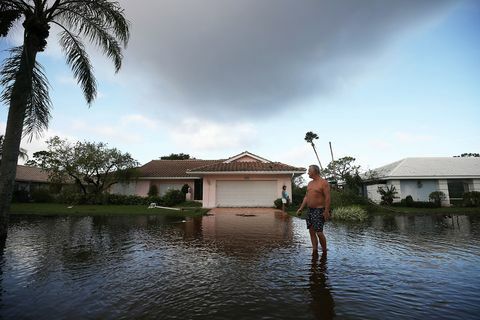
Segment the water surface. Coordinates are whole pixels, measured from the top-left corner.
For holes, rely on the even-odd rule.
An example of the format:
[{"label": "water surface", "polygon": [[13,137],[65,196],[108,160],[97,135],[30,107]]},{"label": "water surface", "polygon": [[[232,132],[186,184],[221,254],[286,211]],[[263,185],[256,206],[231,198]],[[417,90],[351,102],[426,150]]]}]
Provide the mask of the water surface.
[{"label": "water surface", "polygon": [[478,319],[480,312],[480,218],[471,216],[378,216],[362,224],[328,223],[325,228],[329,246],[329,257],[312,256],[310,241],[303,220],[269,210],[241,212],[225,209],[203,218],[182,219],[162,216],[80,217],[35,217],[13,216],[5,249],[1,258],[0,290],[0,318],[11,319],[175,319],[367,319],[441,319]]}]

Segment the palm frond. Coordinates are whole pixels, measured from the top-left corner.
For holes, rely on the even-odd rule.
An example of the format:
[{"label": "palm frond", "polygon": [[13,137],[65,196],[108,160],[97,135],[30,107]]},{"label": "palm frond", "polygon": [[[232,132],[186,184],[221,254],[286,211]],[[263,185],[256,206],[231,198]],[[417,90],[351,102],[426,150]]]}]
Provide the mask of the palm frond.
[{"label": "palm frond", "polygon": [[49,121],[51,117],[50,111],[52,106],[49,94],[49,83],[42,66],[37,62],[33,71],[32,84],[32,94],[29,100],[24,122],[24,136],[29,136],[29,140],[32,140],[33,136],[40,137],[43,131],[47,129]]},{"label": "palm frond", "polygon": [[108,31],[112,32],[115,38],[119,39],[125,48],[130,37],[129,26],[129,21],[125,18],[124,11],[117,1],[101,0],[66,0],[58,5],[56,12],[52,17],[67,10],[75,12],[79,12],[88,13],[88,17],[94,17],[100,21],[104,21],[105,25],[108,26]]},{"label": "palm frond", "polygon": [[14,25],[15,21],[19,19],[21,15],[21,11],[16,8],[16,7],[9,3],[5,3],[0,5],[0,37],[5,37],[8,33],[12,27]]},{"label": "palm frond", "polygon": [[57,17],[57,21],[59,22],[68,29],[78,34],[82,34],[92,43],[100,47],[107,56],[109,58],[114,62],[116,72],[118,72],[121,67],[123,57],[120,45],[113,35],[108,32],[109,28],[107,24],[97,17],[90,15],[88,11],[84,10],[75,10],[66,9]]},{"label": "palm frond", "polygon": [[96,81],[93,72],[93,68],[90,62],[88,55],[85,50],[85,48],[79,37],[74,35],[63,26],[57,23],[60,26],[65,29],[60,34],[60,44],[66,56],[67,63],[71,66],[74,76],[81,87],[88,104],[91,104],[95,98],[97,93]]},{"label": "palm frond", "polygon": [[[43,131],[47,129],[50,118],[51,101],[49,95],[49,83],[41,65],[36,61],[32,75],[32,86],[31,91],[28,95],[24,124],[23,135],[28,136],[31,142],[33,136],[40,137]],[[20,66],[22,54],[22,47],[15,47],[10,50],[10,57],[6,59],[0,71],[0,85],[4,88],[0,96],[0,101],[8,105],[10,101],[14,83]]]}]

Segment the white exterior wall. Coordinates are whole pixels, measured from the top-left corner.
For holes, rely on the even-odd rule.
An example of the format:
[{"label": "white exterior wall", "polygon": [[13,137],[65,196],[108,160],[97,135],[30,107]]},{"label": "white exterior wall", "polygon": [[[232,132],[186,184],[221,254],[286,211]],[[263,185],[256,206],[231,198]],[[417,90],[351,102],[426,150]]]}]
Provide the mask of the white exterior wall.
[{"label": "white exterior wall", "polygon": [[383,184],[375,184],[373,185],[368,185],[366,186],[367,196],[369,199],[377,203],[380,203],[381,201],[381,196],[377,191],[379,186],[384,188],[387,185]]},{"label": "white exterior wall", "polygon": [[442,180],[437,180],[437,191],[440,191],[444,193],[446,197],[445,196],[445,200],[442,201],[442,206],[450,206],[450,200],[448,188],[448,180],[444,179],[440,179]]},{"label": "white exterior wall", "polygon": [[117,183],[110,187],[110,193],[114,194],[127,195],[135,195],[136,189],[136,181],[132,181],[134,182],[121,183]]},{"label": "white exterior wall", "polygon": [[401,192],[399,192],[399,196],[403,199],[407,197],[408,195],[412,196],[414,201],[429,201],[429,196],[431,192],[437,191],[437,182],[434,180],[401,180],[400,182],[401,188]]},{"label": "white exterior wall", "polygon": [[473,179],[471,185],[469,183],[469,191],[480,191],[480,179]]}]

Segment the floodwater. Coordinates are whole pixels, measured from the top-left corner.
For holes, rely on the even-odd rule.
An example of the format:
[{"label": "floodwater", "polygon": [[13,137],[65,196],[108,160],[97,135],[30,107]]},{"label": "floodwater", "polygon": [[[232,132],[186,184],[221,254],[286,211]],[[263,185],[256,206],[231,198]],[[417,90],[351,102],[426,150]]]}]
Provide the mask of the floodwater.
[{"label": "floodwater", "polygon": [[57,217],[38,217],[12,216],[6,245],[0,261],[0,318],[9,319],[340,319],[480,319],[480,217],[468,216],[378,216],[365,223],[350,223],[328,222],[325,228],[329,246],[328,258],[312,256],[310,240],[303,220],[269,210],[249,210],[245,213],[224,209],[202,218],[181,219],[161,216]]}]

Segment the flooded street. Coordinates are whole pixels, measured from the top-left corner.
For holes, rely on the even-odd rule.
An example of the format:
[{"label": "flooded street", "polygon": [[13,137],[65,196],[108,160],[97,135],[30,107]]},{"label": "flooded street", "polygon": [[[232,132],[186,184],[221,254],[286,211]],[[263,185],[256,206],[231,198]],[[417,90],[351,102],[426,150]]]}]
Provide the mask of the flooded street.
[{"label": "flooded street", "polygon": [[244,211],[221,209],[209,216],[185,219],[161,216],[83,217],[11,217],[9,236],[1,259],[0,295],[0,317],[6,319],[176,319],[327,319],[331,318],[406,319],[422,318],[477,319],[480,311],[480,217],[464,216],[377,216],[365,223],[328,223],[325,228],[329,249],[328,257],[312,257],[310,240],[303,220],[270,210],[251,210]]}]

